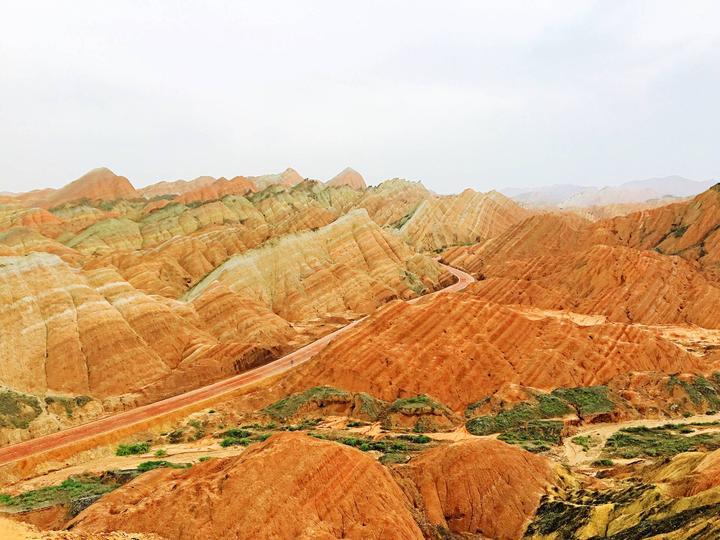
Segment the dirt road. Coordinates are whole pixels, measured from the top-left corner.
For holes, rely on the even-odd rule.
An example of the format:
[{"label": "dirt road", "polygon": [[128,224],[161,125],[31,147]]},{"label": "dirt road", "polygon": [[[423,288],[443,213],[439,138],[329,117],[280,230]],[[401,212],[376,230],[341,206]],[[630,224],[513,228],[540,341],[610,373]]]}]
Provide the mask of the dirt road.
[{"label": "dirt road", "polygon": [[[355,321],[287,355],[265,365],[201,388],[111,416],[105,417],[89,423],[6,447],[0,449],[0,465],[8,463],[88,438],[111,432],[152,418],[156,418],[183,408],[236,390],[259,382],[267,378],[280,374],[304,363],[317,353],[336,337],[361,322],[364,318]],[[457,282],[433,294],[440,294],[462,290],[475,279],[463,271],[444,265],[440,265],[458,278]],[[427,297],[427,295],[411,300],[414,302]]]}]

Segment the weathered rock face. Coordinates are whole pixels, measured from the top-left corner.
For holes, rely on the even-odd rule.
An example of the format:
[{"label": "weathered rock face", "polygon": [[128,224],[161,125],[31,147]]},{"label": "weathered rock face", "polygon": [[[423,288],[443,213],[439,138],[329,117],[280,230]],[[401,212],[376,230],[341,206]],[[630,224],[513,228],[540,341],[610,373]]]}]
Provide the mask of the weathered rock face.
[{"label": "weathered rock face", "polygon": [[407,465],[398,467],[398,472],[401,477],[409,480],[415,486],[405,488],[416,498],[416,505],[423,509],[426,519],[433,525],[442,527],[458,534],[467,533],[495,539],[513,539],[521,537],[541,498],[550,486],[558,482],[558,477],[553,471],[549,460],[498,441],[485,439],[464,441],[426,451]]},{"label": "weathered rock face", "polygon": [[146,474],[105,497],[79,515],[72,523],[73,530],[88,533],[118,530],[133,532],[153,532],[170,539],[261,538],[375,538],[422,539],[423,535],[414,520],[406,498],[388,471],[371,457],[347,446],[311,438],[303,434],[277,434],[236,457],[214,460],[181,472],[164,470]]},{"label": "weathered rock face", "polygon": [[400,228],[399,233],[408,243],[423,251],[433,251],[452,245],[481,242],[502,233],[514,224],[529,216],[530,212],[508,198],[496,192],[480,193],[468,189],[456,196],[435,197],[425,200]]},{"label": "weathered rock face", "polygon": [[283,385],[291,392],[323,384],[354,391],[363,391],[386,401],[421,394],[432,395],[455,410],[462,410],[470,403],[493,393],[509,382],[543,389],[603,384],[617,375],[631,371],[656,371],[668,373],[712,371],[713,364],[684,350],[649,330],[635,325],[575,321],[568,317],[555,317],[489,302],[466,293],[452,293],[426,299],[414,305],[398,302],[385,306],[356,327],[338,337],[310,362],[289,375]]},{"label": "weathered rock face", "polygon": [[202,294],[211,283],[218,282],[237,292],[242,291],[264,303],[285,319],[295,321],[344,312],[368,313],[381,304],[396,297],[409,298],[425,290],[435,288],[440,278],[439,267],[431,260],[415,254],[397,239],[381,230],[363,210],[355,210],[319,230],[282,237],[275,243],[236,255],[213,271],[188,292],[185,298],[192,299]]},{"label": "weathered rock face", "polygon": [[364,190],[367,186],[361,174],[349,167],[347,167],[327,182],[327,185],[336,187],[343,186],[347,186],[359,190]]}]

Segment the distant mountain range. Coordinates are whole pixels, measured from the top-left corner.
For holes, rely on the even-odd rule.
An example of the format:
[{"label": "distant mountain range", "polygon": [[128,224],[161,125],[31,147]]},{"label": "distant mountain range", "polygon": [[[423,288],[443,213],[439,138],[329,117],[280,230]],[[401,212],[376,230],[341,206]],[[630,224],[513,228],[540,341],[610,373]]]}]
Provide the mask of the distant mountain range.
[{"label": "distant mountain range", "polygon": [[530,206],[556,206],[560,208],[598,206],[625,203],[639,203],[655,199],[670,198],[682,198],[697,195],[712,186],[716,181],[711,180],[703,181],[695,181],[676,175],[622,183],[617,186],[598,187],[563,184],[541,186],[531,190],[520,188],[508,188],[499,190],[504,194],[523,204]]}]

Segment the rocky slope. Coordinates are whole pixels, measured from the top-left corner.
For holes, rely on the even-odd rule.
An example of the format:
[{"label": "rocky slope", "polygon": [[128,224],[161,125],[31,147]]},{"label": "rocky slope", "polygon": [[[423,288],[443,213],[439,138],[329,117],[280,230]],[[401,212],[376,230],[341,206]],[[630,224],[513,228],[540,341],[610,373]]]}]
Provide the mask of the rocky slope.
[{"label": "rocky slope", "polygon": [[382,308],[365,321],[336,339],[307,364],[299,368],[280,385],[288,392],[323,384],[355,391],[363,391],[387,401],[419,394],[431,395],[457,411],[511,383],[546,389],[603,384],[617,375],[633,371],[686,372],[705,372],[712,369],[713,364],[689,353],[650,330],[642,327],[550,316],[490,302],[469,293],[441,294],[413,305],[396,302]]}]

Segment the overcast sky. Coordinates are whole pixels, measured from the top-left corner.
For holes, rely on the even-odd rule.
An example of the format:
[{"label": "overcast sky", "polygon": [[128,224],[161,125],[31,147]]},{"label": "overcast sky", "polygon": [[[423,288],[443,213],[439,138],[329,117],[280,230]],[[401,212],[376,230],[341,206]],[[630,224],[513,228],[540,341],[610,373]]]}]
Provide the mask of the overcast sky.
[{"label": "overcast sky", "polygon": [[0,192],[64,185],[95,166],[107,166],[139,186],[164,179],[264,174],[293,167],[306,177],[327,179],[350,164],[372,184],[395,176],[419,180],[439,193],[555,183],[606,184],[673,174],[702,179],[720,177],[720,2],[603,1],[455,2],[390,1],[131,2],[0,0]]}]

